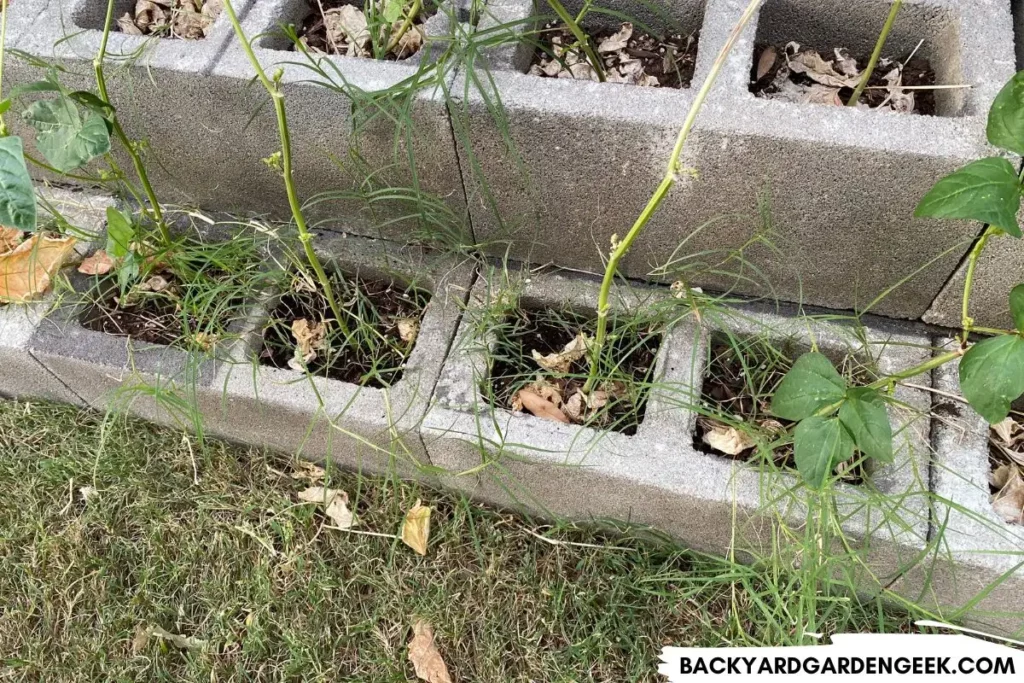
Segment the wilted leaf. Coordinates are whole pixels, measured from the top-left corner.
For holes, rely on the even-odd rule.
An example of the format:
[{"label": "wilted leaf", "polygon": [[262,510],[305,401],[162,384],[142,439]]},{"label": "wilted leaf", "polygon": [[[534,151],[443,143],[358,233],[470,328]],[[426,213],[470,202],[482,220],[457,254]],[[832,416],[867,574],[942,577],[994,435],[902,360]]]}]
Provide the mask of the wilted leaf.
[{"label": "wilted leaf", "polygon": [[81,486],[78,490],[80,496],[83,501],[87,501],[93,496],[97,493],[96,489],[90,486]]},{"label": "wilted leaf", "polygon": [[327,10],[324,15],[325,26],[329,44],[338,46],[345,45],[349,47],[347,54],[351,56],[369,56],[368,48],[371,42],[371,38],[368,28],[366,17],[362,10],[352,5],[343,5],[343,6]]},{"label": "wilted leaf", "polygon": [[155,275],[142,282],[139,286],[139,291],[148,291],[156,293],[164,291],[169,287],[169,283],[167,279],[160,275]]},{"label": "wilted leaf", "polygon": [[421,501],[417,500],[413,507],[406,514],[401,532],[401,540],[420,555],[426,555],[430,532],[430,520],[431,508],[421,505]]},{"label": "wilted leaf", "polygon": [[27,237],[26,233],[18,229],[6,227],[0,225],[0,254],[4,254],[13,250]]},{"label": "wilted leaf", "polygon": [[762,51],[758,61],[756,72],[756,76],[755,80],[759,80],[763,78],[770,72],[776,61],[778,56],[778,52],[776,48],[772,46],[768,46]]},{"label": "wilted leaf", "polygon": [[305,366],[315,359],[318,351],[324,348],[326,343],[326,325],[322,323],[310,323],[305,317],[292,321],[291,331],[296,343],[294,355],[288,362],[289,367],[297,371],[303,371]]},{"label": "wilted leaf", "polygon": [[575,338],[566,344],[560,352],[543,355],[535,350],[531,351],[533,358],[543,369],[557,373],[564,374],[570,371],[572,363],[584,357],[592,340],[582,332],[579,332]]},{"label": "wilted leaf", "polygon": [[537,417],[564,423],[569,423],[570,421],[557,405],[546,398],[533,387],[525,387],[518,391],[513,400],[514,405],[520,405],[526,410]]},{"label": "wilted leaf", "polygon": [[297,480],[307,480],[313,483],[321,482],[326,474],[325,470],[321,467],[313,463],[303,460],[298,460],[295,464],[294,470],[291,475],[291,478]]},{"label": "wilted leaf", "polygon": [[175,647],[182,649],[199,649],[205,645],[207,641],[192,637],[188,637],[181,635],[171,633],[159,626],[154,625],[149,627],[148,632],[149,636],[156,636],[166,641]]},{"label": "wilted leaf", "polygon": [[142,652],[148,644],[150,637],[149,630],[145,625],[141,624],[136,627],[136,628],[132,643],[132,652],[135,654]]},{"label": "wilted leaf", "polygon": [[446,665],[436,647],[432,626],[424,620],[418,618],[413,625],[413,637],[409,645],[408,658],[413,665],[416,675],[419,679],[428,683],[452,683]]},{"label": "wilted leaf", "polygon": [[731,426],[716,423],[712,423],[709,430],[704,433],[703,441],[713,449],[728,455],[735,456],[757,445],[748,434]]},{"label": "wilted leaf", "polygon": [[396,321],[397,330],[402,341],[408,344],[412,344],[416,339],[418,335],[420,327],[419,321],[415,318],[398,318]]},{"label": "wilted leaf", "polygon": [[105,250],[98,250],[82,261],[78,268],[78,272],[87,275],[102,275],[108,273],[114,266],[114,260],[107,254]]},{"label": "wilted leaf", "polygon": [[824,60],[815,50],[803,50],[791,57],[787,53],[787,63],[790,70],[794,73],[802,74],[814,81],[823,85],[835,88],[854,88],[858,84],[859,78],[838,73],[831,62]]},{"label": "wilted leaf", "polygon": [[351,528],[354,524],[353,515],[347,506],[348,498],[347,493],[342,490],[326,488],[318,486],[311,486],[297,494],[299,500],[321,504],[327,517],[331,519],[336,527],[343,529]]},{"label": "wilted leaf", "polygon": [[621,28],[614,34],[603,39],[598,46],[598,53],[612,53],[626,48],[633,32],[633,23],[627,22],[622,24]]},{"label": "wilted leaf", "polygon": [[1005,481],[1000,489],[993,497],[992,501],[994,510],[1005,522],[1021,524],[1024,519],[1024,480],[1018,467],[1011,467],[1004,473]]},{"label": "wilted leaf", "polygon": [[32,300],[46,292],[49,287],[51,278],[61,267],[73,250],[75,238],[54,239],[36,234],[20,244],[14,250],[0,256],[0,302],[18,303]]},{"label": "wilted leaf", "polygon": [[[413,25],[401,36],[393,51],[397,59],[402,59],[414,54],[420,49],[424,42],[424,35],[422,29],[417,26]],[[393,31],[397,31],[401,26],[393,27]]]},{"label": "wilted leaf", "polygon": [[117,26],[120,31],[129,35],[143,35],[143,31],[137,26],[134,19],[130,13],[125,13],[124,15],[117,19]]}]

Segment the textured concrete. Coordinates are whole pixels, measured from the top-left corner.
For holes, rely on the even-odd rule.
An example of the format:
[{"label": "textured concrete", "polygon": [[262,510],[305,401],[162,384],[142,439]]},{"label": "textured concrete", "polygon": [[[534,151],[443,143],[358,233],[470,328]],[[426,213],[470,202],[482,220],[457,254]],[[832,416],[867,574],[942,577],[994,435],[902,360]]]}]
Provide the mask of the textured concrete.
[{"label": "textured concrete", "polygon": [[[934,460],[933,490],[936,497],[936,510],[931,532],[932,542],[936,547],[935,567],[931,583],[923,587],[924,599],[934,601],[948,609],[957,610],[969,605],[983,591],[991,589],[977,604],[971,605],[962,618],[981,628],[1020,635],[1024,630],[1024,527],[1004,522],[992,509],[989,490],[988,424],[968,406],[943,394],[935,396],[933,435]],[[934,379],[936,388],[947,394],[960,395],[956,362],[935,370]]]},{"label": "textured concrete", "polygon": [[[55,296],[51,293],[38,302],[27,304],[0,304],[0,395],[21,398],[35,398],[81,404],[79,396],[39,363],[29,352],[30,340],[43,319],[54,305]],[[111,198],[90,193],[52,188],[39,188],[39,225],[45,227],[53,220],[52,216],[55,212],[80,233],[76,249],[83,255],[89,248],[88,236],[102,230],[105,219],[105,207],[113,203]]]},{"label": "textured concrete", "polygon": [[[234,37],[226,15],[220,15],[210,35],[198,41],[129,35],[112,30],[107,47],[106,74],[110,99],[130,140],[144,141],[148,171],[162,203],[201,204],[207,187],[217,182],[217,176],[211,174],[210,160],[218,155],[225,132],[221,116],[225,95],[211,72],[218,57]],[[36,59],[61,67],[60,82],[70,89],[96,90],[92,61],[99,50],[106,0],[50,0],[30,30],[19,34],[13,46]],[[15,85],[42,79],[47,71],[15,55],[5,63],[5,85]],[[11,116],[14,132],[27,139],[27,151],[35,152],[33,131],[20,122],[19,116]],[[115,142],[114,151],[120,165],[134,178],[129,158]],[[131,0],[116,0],[114,17],[122,15],[135,2]],[[236,11],[243,15],[254,0],[235,0]],[[36,177],[53,178],[44,172],[32,168]],[[102,166],[96,162],[89,170],[96,173]]]},{"label": "textured concrete", "polygon": [[[465,200],[440,81],[451,82],[449,69],[434,69],[435,59],[451,29],[450,18],[460,15],[446,5],[425,23],[430,46],[401,62],[330,56],[310,61],[287,48],[290,44],[280,31],[280,23],[299,23],[310,10],[306,0],[268,0],[256,4],[244,21],[245,33],[254,39],[254,52],[268,75],[281,68],[295,163],[296,185],[315,223],[375,237],[390,237],[406,242],[417,230],[444,231],[466,233]],[[260,84],[252,82],[255,73],[240,45],[232,41],[212,73],[228,84],[217,100],[218,121],[223,130],[216,154],[207,158],[208,170],[217,180],[208,186],[201,202],[229,210],[265,212],[277,218],[291,218],[280,175],[260,161],[280,148],[273,111]],[[425,207],[399,202],[379,202],[371,205],[353,193],[380,188],[411,188],[439,199],[440,206],[427,212],[440,217],[435,221],[401,220]],[[388,98],[385,91],[406,93]],[[367,173],[373,177],[371,188],[366,182]]]},{"label": "textured concrete", "polygon": [[[432,463],[453,473],[444,482],[492,503],[581,520],[613,518],[652,526],[702,550],[722,554],[734,546],[760,555],[771,551],[771,530],[781,519],[796,529],[804,523],[802,493],[792,476],[773,474],[694,450],[695,403],[708,361],[708,336],[724,328],[737,335],[766,334],[779,341],[797,339],[806,347],[811,332],[822,349],[836,354],[857,343],[851,332],[833,324],[815,324],[756,311],[741,311],[696,325],[686,317],[669,332],[656,361],[655,382],[644,419],[635,435],[604,433],[490,407],[477,388],[486,377],[488,340],[476,332],[486,309],[482,302],[518,298],[525,306],[594,307],[597,285],[581,279],[533,274],[529,279],[504,283],[496,276],[478,281],[435,392],[435,401],[423,423],[423,436]],[[890,410],[898,447],[897,463],[872,473],[872,485],[891,498],[866,495],[862,488],[840,485],[836,500],[845,516],[844,529],[866,546],[867,563],[883,579],[894,578],[924,545],[927,532],[927,394],[900,386],[895,396],[907,407]],[[882,329],[868,331],[869,347],[860,351],[876,359],[881,372],[910,366],[928,357],[927,340]],[[665,296],[664,292],[636,289],[613,298],[628,308],[647,306]]]},{"label": "textured concrete", "polygon": [[[939,177],[988,152],[984,140],[985,115],[995,94],[1014,72],[1009,4],[999,1],[916,0],[905,4],[889,42],[891,53],[907,54],[923,39],[918,55],[929,58],[941,83],[968,83],[973,88],[938,92],[939,116],[888,115],[846,108],[795,104],[755,98],[747,89],[755,42],[799,42],[825,52],[842,45],[857,55],[869,53],[889,8],[887,0],[851,3],[844,0],[768,0],[735,48],[711,94],[684,153],[684,165],[698,169],[700,180],[682,176],[623,265],[623,271],[638,278],[674,261],[694,284],[842,309],[863,308],[882,292],[937,259],[874,308],[878,314],[920,318],[951,273],[978,229],[968,222],[914,219],[914,205]],[[501,127],[477,87],[455,84],[462,101],[452,105],[454,129],[466,131],[471,147],[461,150],[464,170],[478,162],[486,185],[467,173],[467,190],[477,238],[502,253],[510,240],[516,258],[597,271],[612,234],[624,234],[660,180],[679,126],[698,86],[746,4],[735,0],[709,0],[704,13],[694,86],[687,92],[526,76],[530,49],[496,51],[489,60],[496,92],[487,92],[505,107]],[[698,3],[681,0],[668,6],[687,31],[700,27]],[[530,16],[532,3],[503,4],[491,26]],[[742,261],[724,255],[754,240]],[[715,267],[702,273],[697,264]]]},{"label": "textured concrete", "polygon": [[[433,294],[422,316],[420,331],[400,380],[388,389],[367,388],[331,379],[260,365],[256,358],[262,343],[258,325],[246,346],[237,348],[231,364],[221,366],[214,384],[223,393],[204,409],[207,430],[222,436],[290,452],[315,460],[331,459],[351,469],[381,473],[396,473],[408,477],[431,478],[432,472],[418,430],[467,297],[474,272],[471,264],[416,248],[356,237],[322,236],[316,242],[329,267],[365,278],[381,278],[413,285]],[[275,304],[272,297],[263,309],[268,311]]]}]

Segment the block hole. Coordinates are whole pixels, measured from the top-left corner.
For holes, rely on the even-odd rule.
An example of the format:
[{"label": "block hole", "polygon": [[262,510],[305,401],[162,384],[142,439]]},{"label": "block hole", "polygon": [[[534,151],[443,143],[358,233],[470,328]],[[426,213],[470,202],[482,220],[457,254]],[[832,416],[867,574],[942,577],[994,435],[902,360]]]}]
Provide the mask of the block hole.
[{"label": "block hole", "polygon": [[1011,0],[1011,9],[1013,20],[1013,29],[1016,57],[1016,68],[1020,70],[1024,69],[1024,0]]},{"label": "block hole", "polygon": [[[836,55],[836,49],[845,50],[845,56],[855,60],[859,71],[866,66],[890,9],[890,0],[767,0],[758,17],[749,90],[759,96],[800,103],[833,104],[846,103],[853,92],[853,87],[844,87],[836,93],[831,92],[835,83],[825,83],[789,69],[786,54],[792,58],[795,51],[791,44],[796,43],[802,51],[813,50],[836,67],[832,70],[848,82],[857,83],[843,68]],[[903,86],[958,85],[963,84],[958,21],[956,13],[948,8],[904,3],[881,55],[894,63],[876,68],[871,90],[860,101],[871,106],[880,106],[890,111],[909,112],[955,118],[965,113],[969,88],[950,88],[901,90],[887,101],[884,78],[897,63],[905,65],[901,77]],[[908,94],[914,99],[909,105]]]},{"label": "block hole", "polygon": [[[668,7],[636,0],[603,0],[592,4],[581,26],[595,55],[600,59],[609,82],[684,89],[690,87],[695,69],[701,28],[704,20],[705,4],[703,0],[672,3]],[[579,80],[598,80],[589,67],[584,50],[571,47],[576,41],[567,28],[543,2],[534,22],[522,35],[523,53],[517,60],[524,72],[541,77],[572,78]],[[571,0],[563,3],[570,15],[577,16],[583,7],[583,0]],[[622,37],[621,48],[613,48],[615,35]],[[623,27],[627,23],[632,25],[631,31]]]},{"label": "block hole", "polygon": [[[193,0],[172,0],[171,6],[144,6],[132,0],[114,0],[112,31],[168,39],[202,40],[207,35],[221,15],[221,10],[202,12],[202,5],[196,6]],[[72,22],[80,28],[102,31],[106,20],[107,1],[103,0],[82,0],[75,5],[72,15]]]},{"label": "block hole", "polygon": [[[775,466],[796,470],[792,443],[777,446],[769,453],[761,453],[757,443],[767,445],[784,435],[795,423],[774,416],[770,409],[771,399],[783,378],[798,357],[811,350],[810,345],[794,339],[780,339],[757,335],[745,336],[716,332],[711,335],[707,367],[697,408],[698,417],[693,435],[693,444],[697,450],[720,457],[755,462],[760,458],[770,457]],[[820,348],[850,385],[865,385],[877,377],[873,363],[848,349]],[[870,476],[872,464],[856,453],[852,461],[838,465],[837,470],[848,483],[861,484]]]},{"label": "block hole", "polygon": [[481,391],[495,408],[529,413],[557,421],[633,435],[644,419],[658,350],[662,340],[660,325],[641,316],[612,313],[609,318],[607,342],[597,382],[588,398],[582,391],[589,374],[588,340],[594,337],[596,322],[592,311],[560,310],[522,303],[487,322],[486,332],[493,339],[488,356],[489,376],[481,382]]}]

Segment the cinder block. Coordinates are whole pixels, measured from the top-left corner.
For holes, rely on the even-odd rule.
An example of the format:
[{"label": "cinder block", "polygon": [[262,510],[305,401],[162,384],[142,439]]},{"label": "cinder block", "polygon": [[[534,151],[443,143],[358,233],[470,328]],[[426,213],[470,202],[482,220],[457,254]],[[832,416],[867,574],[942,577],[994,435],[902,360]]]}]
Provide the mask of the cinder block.
[{"label": "cinder block", "polygon": [[[735,335],[764,334],[775,340],[797,340],[809,347],[811,334],[823,351],[836,354],[853,349],[875,360],[882,373],[908,367],[929,357],[927,339],[881,327],[867,329],[868,347],[859,346],[853,331],[838,325],[750,310],[706,320],[700,326],[687,317],[667,333],[657,358],[653,384],[644,419],[634,435],[597,431],[491,407],[478,388],[487,376],[486,348],[493,342],[475,332],[484,302],[493,300],[505,290],[518,292],[521,306],[594,310],[598,288],[594,282],[554,275],[534,275],[507,285],[495,277],[477,281],[455,343],[442,371],[431,408],[423,423],[423,437],[432,463],[452,473],[445,482],[493,504],[516,507],[547,516],[563,516],[579,520],[617,519],[655,527],[700,550],[724,555],[735,547],[764,557],[771,552],[772,531],[781,519],[796,529],[804,525],[805,498],[794,477],[700,452],[694,448],[695,406],[707,370],[709,336],[724,329]],[[842,484],[835,496],[849,537],[864,545],[868,564],[884,579],[891,579],[910,566],[927,540],[928,398],[923,391],[900,386],[895,390],[902,407],[889,409],[899,452],[895,464],[872,471],[870,486],[886,496],[868,494],[866,488]],[[647,306],[666,294],[662,291],[635,289],[617,292],[612,300],[628,308]]]},{"label": "cinder block", "polygon": [[933,489],[936,499],[931,535],[936,548],[935,566],[930,583],[924,586],[924,597],[949,610],[967,609],[966,613],[953,615],[985,630],[1019,635],[1024,627],[1024,526],[1006,523],[995,512],[990,501],[989,484],[990,471],[988,439],[989,426],[972,408],[957,398],[960,394],[957,363],[953,362],[936,369],[933,374],[936,389],[933,434],[934,462]]},{"label": "cinder block", "polygon": [[[984,137],[985,117],[993,97],[1013,73],[1012,25],[1008,3],[995,1],[915,0],[904,4],[885,52],[906,56],[923,40],[917,54],[929,59],[941,84],[970,84],[972,88],[936,91],[937,116],[900,115],[756,98],[748,89],[755,43],[796,41],[824,52],[843,46],[856,56],[869,54],[889,10],[889,0],[767,0],[736,46],[708,100],[683,154],[683,166],[698,169],[699,180],[683,174],[622,266],[627,275],[641,277],[666,264],[689,265],[688,283],[841,309],[861,309],[906,277],[913,276],[874,307],[873,312],[912,319],[923,315],[978,231],[973,223],[913,218],[914,206],[938,178],[989,152]],[[701,28],[696,74],[690,90],[675,91],[527,76],[530,48],[500,50],[489,60],[495,90],[487,94],[505,107],[501,127],[477,88],[457,84],[454,90],[464,101],[453,105],[453,127],[463,126],[487,186],[471,174],[469,151],[461,150],[476,238],[501,252],[508,240],[516,258],[599,271],[611,237],[627,231],[662,178],[679,127],[700,84],[746,5],[732,0],[676,0],[666,8],[686,31]],[[531,2],[501,4],[500,16],[481,24],[478,34],[533,12]],[[642,3],[621,2],[614,9],[644,16]],[[741,259],[724,260],[723,252],[752,242]],[[694,263],[718,267],[702,273]]]},{"label": "cinder block", "polygon": [[[381,202],[371,205],[354,195],[358,189],[393,188],[395,196],[408,189],[437,198],[440,206],[429,209],[448,232],[464,231],[465,201],[442,86],[451,82],[451,67],[435,68],[435,59],[452,30],[450,21],[466,13],[445,4],[424,24],[429,43],[415,55],[397,62],[338,56],[320,56],[315,62],[317,70],[299,53],[287,49],[291,44],[280,30],[280,24],[298,24],[311,10],[307,0],[268,0],[255,5],[244,21],[245,32],[253,40],[253,50],[268,75],[281,68],[295,167],[295,182],[312,220],[320,225],[370,236],[409,241],[415,231],[440,229],[410,217],[424,207],[411,203]],[[291,218],[280,175],[260,161],[280,148],[274,113],[241,46],[233,40],[214,69],[213,76],[228,83],[217,104],[219,123],[224,131],[215,156],[207,157],[208,172],[219,179],[207,189],[204,202],[229,210],[265,212],[276,218]]]},{"label": "cinder block", "polygon": [[[211,160],[222,154],[226,132],[222,114],[226,96],[220,83],[212,74],[214,64],[234,35],[226,14],[220,14],[209,35],[199,41],[147,36],[132,36],[113,29],[109,37],[105,66],[110,100],[129,139],[144,142],[148,172],[162,204],[203,205],[210,187],[215,187],[220,178],[212,172]],[[97,92],[93,65],[101,40],[107,0],[49,0],[29,30],[21,32],[12,46],[35,59],[61,67],[60,80],[67,88]],[[21,84],[45,78],[46,68],[14,55],[5,64],[5,84]],[[15,115],[9,116],[15,132],[26,139],[29,152],[38,154],[32,142],[35,133]],[[115,141],[113,148],[119,163],[131,177],[135,177],[130,159]],[[115,1],[115,20],[135,5],[133,0]],[[254,0],[235,0],[235,9],[243,16]],[[54,179],[52,175],[33,167],[36,177]],[[94,174],[103,166],[96,161],[88,170]],[[236,167],[232,172],[245,176],[250,172]]]},{"label": "cinder block", "polygon": [[[1013,287],[1024,281],[1024,242],[1006,235],[998,238],[990,239],[978,262],[975,272],[969,304],[969,313],[977,326],[1011,330],[1014,326],[1009,309],[1009,294]],[[957,329],[961,328],[962,301],[967,265],[964,261],[946,284],[924,316],[926,322]],[[982,227],[977,223],[979,233]]]},{"label": "cinder block", "polygon": [[[78,404],[83,403],[78,395],[39,363],[30,353],[30,340],[40,323],[54,304],[55,296],[50,294],[40,301],[29,304],[0,304],[0,394],[16,398],[36,398]],[[46,224],[46,210],[57,211],[72,226],[83,232],[83,236],[101,231],[105,220],[105,207],[114,203],[110,197],[84,192],[78,192],[52,188],[39,188],[39,210],[41,226]],[[82,254],[89,249],[89,243],[81,238],[75,248]]]},{"label": "cinder block", "polygon": [[[228,438],[300,454],[314,460],[332,459],[350,469],[428,479],[433,473],[419,434],[419,427],[469,293],[474,271],[471,263],[448,256],[377,240],[326,234],[315,242],[328,267],[353,276],[412,284],[432,294],[422,316],[420,331],[400,379],[388,389],[364,387],[328,378],[260,365],[256,357],[262,348],[262,337],[254,333],[246,346],[237,349],[233,364],[220,367],[215,384],[223,393],[223,400],[204,409],[207,429]],[[265,305],[266,316],[277,300],[273,298]]]}]

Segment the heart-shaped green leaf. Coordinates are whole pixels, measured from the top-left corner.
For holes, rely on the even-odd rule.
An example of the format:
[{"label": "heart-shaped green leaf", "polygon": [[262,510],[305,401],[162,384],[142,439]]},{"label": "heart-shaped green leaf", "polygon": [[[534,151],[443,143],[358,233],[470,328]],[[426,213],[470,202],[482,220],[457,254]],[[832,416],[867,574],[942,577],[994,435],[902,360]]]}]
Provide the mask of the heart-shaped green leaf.
[{"label": "heart-shaped green leaf", "polygon": [[821,488],[828,476],[837,464],[851,458],[854,450],[854,441],[852,437],[837,417],[824,418],[813,416],[801,421],[797,426],[794,433],[794,452],[797,468],[804,480],[812,487]]},{"label": "heart-shaped green leaf", "polygon": [[840,408],[838,417],[853,437],[856,445],[864,455],[886,463],[893,462],[893,439],[891,426],[885,404],[877,391],[865,388],[853,388],[848,391],[846,399]]},{"label": "heart-shaped green leaf", "polygon": [[16,136],[0,138],[0,225],[31,233],[36,229],[37,213],[36,200],[32,182],[25,163],[22,140]]},{"label": "heart-shaped green leaf", "polygon": [[1018,72],[1002,89],[994,100],[989,112],[987,124],[987,136],[990,143],[995,146],[1024,156],[1024,72]]},{"label": "heart-shaped green leaf", "polygon": [[1021,199],[1021,189],[1017,174],[1013,166],[1006,158],[991,157],[976,161],[942,179],[929,191],[916,208],[915,217],[957,218],[975,220],[997,227],[1016,237],[1021,237],[1021,231],[1016,218]]},{"label": "heart-shaped green leaf", "polygon": [[98,114],[92,114],[83,122],[74,102],[66,96],[51,100],[37,100],[23,114],[23,119],[37,131],[36,145],[50,165],[62,172],[69,172],[79,168],[95,158],[110,151],[110,139],[106,121]]},{"label": "heart-shaped green leaf", "polygon": [[826,406],[837,403],[842,400],[846,392],[846,384],[827,357],[817,352],[810,352],[801,356],[782,380],[772,400],[771,412],[780,418],[797,421],[809,417]]},{"label": "heart-shaped green leaf", "polygon": [[991,424],[998,423],[1007,417],[1012,402],[1024,393],[1024,339],[1017,335],[1002,335],[981,341],[970,348],[961,359],[959,367],[960,384],[964,396],[975,410]]}]

